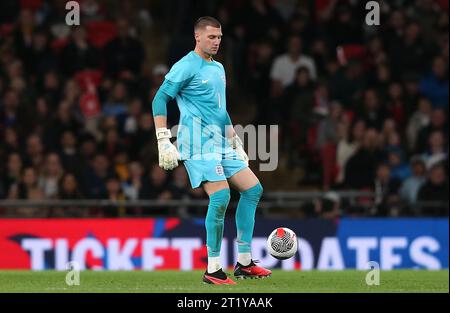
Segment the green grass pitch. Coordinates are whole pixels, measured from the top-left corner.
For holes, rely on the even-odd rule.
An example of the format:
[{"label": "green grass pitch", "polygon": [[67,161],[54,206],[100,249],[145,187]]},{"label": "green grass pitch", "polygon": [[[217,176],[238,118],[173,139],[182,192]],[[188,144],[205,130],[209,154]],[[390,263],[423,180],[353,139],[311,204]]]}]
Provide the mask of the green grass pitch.
[{"label": "green grass pitch", "polygon": [[201,283],[202,271],[157,271],[153,272],[135,271],[128,272],[124,271],[81,271],[80,276],[80,285],[68,286],[65,281],[66,272],[50,271],[0,271],[0,292],[20,292],[67,293],[76,292],[99,293],[132,293],[136,292],[143,293],[155,292],[162,293],[215,293],[229,292],[244,293],[258,292],[263,293],[310,293],[337,293],[341,292],[350,293],[391,292],[390,293],[416,292],[449,293],[449,270],[434,271],[416,270],[404,270],[380,271],[380,285],[367,286],[365,282],[366,272],[353,270],[337,271],[290,271],[274,270],[271,278],[239,280],[236,286],[218,286]]}]

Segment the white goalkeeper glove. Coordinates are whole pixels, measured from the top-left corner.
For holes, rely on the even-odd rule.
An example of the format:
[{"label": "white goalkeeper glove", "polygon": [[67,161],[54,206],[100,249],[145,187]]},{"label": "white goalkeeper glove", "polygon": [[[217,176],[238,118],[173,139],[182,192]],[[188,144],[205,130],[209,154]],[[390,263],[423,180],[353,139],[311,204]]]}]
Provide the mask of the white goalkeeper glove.
[{"label": "white goalkeeper glove", "polygon": [[234,137],[228,138],[228,142],[230,145],[235,151],[239,158],[243,161],[248,165],[249,163],[249,159],[244,149],[243,144],[240,138],[236,135],[232,136]]},{"label": "white goalkeeper glove", "polygon": [[179,153],[176,147],[172,144],[170,140],[171,136],[171,132],[166,128],[156,128],[156,136],[158,141],[159,161],[159,166],[166,170],[172,170],[178,166],[178,160],[180,157]]}]

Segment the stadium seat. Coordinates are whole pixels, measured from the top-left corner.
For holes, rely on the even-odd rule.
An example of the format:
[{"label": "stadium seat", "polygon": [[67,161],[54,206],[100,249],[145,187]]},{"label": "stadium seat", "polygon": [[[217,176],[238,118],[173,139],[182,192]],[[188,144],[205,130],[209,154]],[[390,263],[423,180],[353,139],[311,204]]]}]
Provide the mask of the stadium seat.
[{"label": "stadium seat", "polygon": [[23,9],[29,9],[35,11],[41,8],[44,1],[42,0],[20,0],[20,7]]},{"label": "stadium seat", "polygon": [[339,46],[337,48],[337,57],[339,61],[341,64],[345,64],[350,60],[361,60],[363,59],[366,52],[366,48],[362,45],[354,44],[347,44],[349,45],[345,45]]},{"label": "stadium seat", "polygon": [[81,90],[85,91],[87,88],[88,83],[93,83],[95,87],[99,86],[102,79],[103,73],[99,70],[85,70],[81,71],[78,71],[75,75],[75,79],[78,83],[80,87]]},{"label": "stadium seat", "polygon": [[86,28],[88,35],[88,39],[91,44],[96,48],[100,49],[117,35],[117,31],[116,24],[112,22],[106,21],[92,21],[87,23],[86,24]]},{"label": "stadium seat", "polygon": [[0,37],[5,37],[11,34],[14,28],[14,25],[12,24],[1,24],[0,27]]}]

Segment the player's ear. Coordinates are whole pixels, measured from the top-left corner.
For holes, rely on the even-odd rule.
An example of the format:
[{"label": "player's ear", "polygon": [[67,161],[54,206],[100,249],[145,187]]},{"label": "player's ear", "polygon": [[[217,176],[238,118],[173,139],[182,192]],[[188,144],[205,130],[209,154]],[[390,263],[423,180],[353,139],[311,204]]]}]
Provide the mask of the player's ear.
[{"label": "player's ear", "polygon": [[200,37],[200,33],[197,29],[194,33],[194,37],[196,42],[199,42]]}]

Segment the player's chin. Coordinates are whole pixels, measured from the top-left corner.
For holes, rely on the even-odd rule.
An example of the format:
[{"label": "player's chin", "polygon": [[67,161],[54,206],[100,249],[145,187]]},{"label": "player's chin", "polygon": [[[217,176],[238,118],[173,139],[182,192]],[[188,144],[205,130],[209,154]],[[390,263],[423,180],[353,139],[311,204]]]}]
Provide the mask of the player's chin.
[{"label": "player's chin", "polygon": [[218,48],[216,49],[211,49],[210,52],[211,55],[216,55],[218,52]]}]

